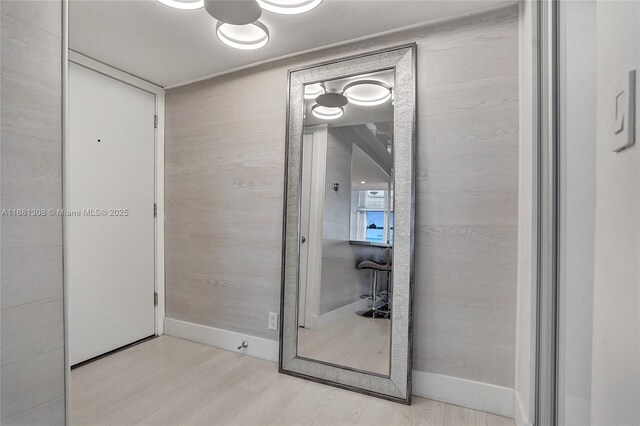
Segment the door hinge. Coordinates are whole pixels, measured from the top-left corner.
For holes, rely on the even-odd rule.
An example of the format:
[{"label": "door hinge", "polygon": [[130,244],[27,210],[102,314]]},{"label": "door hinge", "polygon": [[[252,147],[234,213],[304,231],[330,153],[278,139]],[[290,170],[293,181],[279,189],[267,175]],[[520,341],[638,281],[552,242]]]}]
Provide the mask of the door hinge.
[{"label": "door hinge", "polygon": [[158,303],[158,293],[156,292],[154,292],[154,305],[157,305]]},{"label": "door hinge", "polygon": [[153,212],[153,216],[156,217],[157,217],[157,203],[154,203]]},{"label": "door hinge", "polygon": [[158,115],[154,115],[154,128],[158,128]]}]

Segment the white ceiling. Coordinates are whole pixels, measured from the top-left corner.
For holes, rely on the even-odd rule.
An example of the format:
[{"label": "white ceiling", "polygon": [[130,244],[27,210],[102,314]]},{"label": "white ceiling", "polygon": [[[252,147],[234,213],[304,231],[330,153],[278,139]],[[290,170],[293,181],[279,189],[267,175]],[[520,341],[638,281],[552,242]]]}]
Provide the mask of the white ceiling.
[{"label": "white ceiling", "polygon": [[269,44],[260,50],[242,51],[228,47],[217,40],[214,29],[216,21],[203,9],[193,11],[172,9],[154,0],[119,1],[109,0],[70,0],[69,43],[71,49],[164,87],[177,85],[281,57],[392,31],[430,21],[472,13],[482,9],[514,2],[506,0],[326,0],[314,10],[300,15],[279,15],[264,11],[261,20],[270,28],[271,38]]},{"label": "white ceiling", "polygon": [[[352,183],[352,190],[382,190],[386,189],[390,179],[389,175],[372,159],[364,151],[354,144],[353,144],[351,177]],[[364,180],[365,184],[360,183]]]}]

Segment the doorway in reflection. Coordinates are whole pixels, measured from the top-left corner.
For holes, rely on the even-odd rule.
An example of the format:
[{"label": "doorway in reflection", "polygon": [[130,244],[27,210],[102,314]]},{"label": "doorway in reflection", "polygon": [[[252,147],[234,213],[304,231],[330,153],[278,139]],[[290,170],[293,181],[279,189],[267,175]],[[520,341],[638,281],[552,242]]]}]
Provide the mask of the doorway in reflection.
[{"label": "doorway in reflection", "polygon": [[370,74],[305,85],[305,110],[302,164],[301,227],[298,326],[298,356],[387,376],[390,367],[391,315],[393,308],[393,213],[394,209],[393,138],[393,96],[394,72],[390,70]]}]

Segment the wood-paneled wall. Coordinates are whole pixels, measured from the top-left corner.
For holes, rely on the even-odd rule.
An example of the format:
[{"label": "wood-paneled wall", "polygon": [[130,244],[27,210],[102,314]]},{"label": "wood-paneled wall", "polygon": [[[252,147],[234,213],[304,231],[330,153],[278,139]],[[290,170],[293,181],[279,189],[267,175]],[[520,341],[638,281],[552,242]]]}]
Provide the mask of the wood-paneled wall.
[{"label": "wood-paneled wall", "polygon": [[[21,217],[2,215],[1,220],[1,357],[0,424],[10,425],[65,424],[65,402],[62,257],[62,219],[55,216]],[[1,1],[1,36],[1,199],[2,209],[60,209],[62,204],[61,165],[62,157],[61,108],[62,12],[61,1]]]},{"label": "wood-paneled wall", "polygon": [[415,298],[414,303],[414,365],[415,369],[511,387],[514,381],[516,304],[518,161],[518,8],[509,8],[296,57],[169,90],[166,99],[166,237],[167,317],[277,340],[277,333],[268,329],[268,312],[279,310],[287,69],[303,65],[414,41],[418,44],[418,113]]}]

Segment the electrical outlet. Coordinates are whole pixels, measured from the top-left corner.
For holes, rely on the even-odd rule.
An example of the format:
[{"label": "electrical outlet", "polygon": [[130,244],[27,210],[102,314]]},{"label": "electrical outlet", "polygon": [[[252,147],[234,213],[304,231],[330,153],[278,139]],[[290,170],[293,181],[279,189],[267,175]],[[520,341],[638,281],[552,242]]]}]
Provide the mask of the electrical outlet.
[{"label": "electrical outlet", "polygon": [[269,329],[272,330],[278,330],[278,314],[279,313],[271,312],[269,314]]}]

